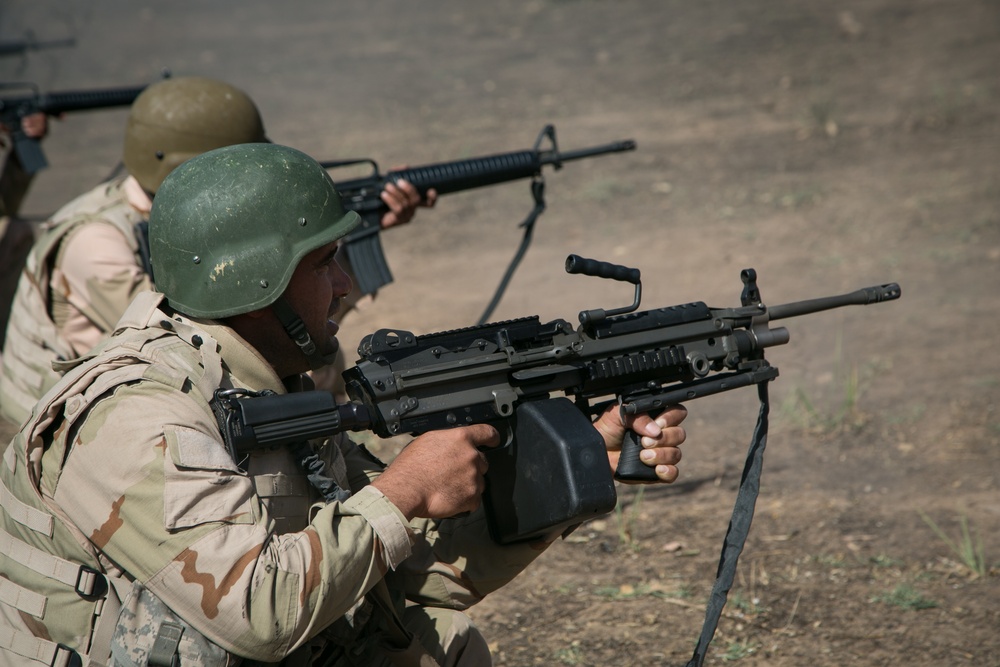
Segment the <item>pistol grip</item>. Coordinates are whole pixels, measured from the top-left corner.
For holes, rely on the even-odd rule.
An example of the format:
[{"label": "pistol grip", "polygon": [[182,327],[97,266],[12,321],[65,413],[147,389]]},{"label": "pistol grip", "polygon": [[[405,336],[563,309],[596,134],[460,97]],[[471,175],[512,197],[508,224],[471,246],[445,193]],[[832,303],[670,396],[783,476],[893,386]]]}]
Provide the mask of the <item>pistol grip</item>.
[{"label": "pistol grip", "polygon": [[17,156],[25,173],[32,175],[46,168],[48,165],[47,159],[42,151],[40,139],[29,137],[22,132],[24,131],[19,131],[14,134],[14,147]]},{"label": "pistol grip", "polygon": [[614,477],[621,481],[657,481],[658,478],[653,467],[648,466],[640,460],[639,456],[643,448],[640,441],[641,436],[630,430],[626,432],[622,447],[621,453]]}]

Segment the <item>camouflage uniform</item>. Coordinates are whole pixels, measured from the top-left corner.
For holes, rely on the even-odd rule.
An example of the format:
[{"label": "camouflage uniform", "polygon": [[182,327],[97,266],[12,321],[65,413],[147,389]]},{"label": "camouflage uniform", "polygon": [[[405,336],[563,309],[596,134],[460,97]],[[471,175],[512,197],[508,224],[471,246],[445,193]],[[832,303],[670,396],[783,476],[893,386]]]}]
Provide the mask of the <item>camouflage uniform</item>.
[{"label": "camouflage uniform", "polygon": [[18,425],[27,418],[33,406],[61,375],[52,368],[52,362],[72,360],[87,352],[110,332],[136,293],[151,288],[151,281],[143,269],[134,227],[146,216],[130,204],[125,179],[121,178],[101,185],[69,203],[55,214],[33,247],[19,282],[12,309],[3,356],[3,371],[0,377],[0,414]]},{"label": "camouflage uniform", "polygon": [[[481,510],[459,519],[410,522],[369,483],[383,466],[344,437],[316,445],[338,485],[351,493],[347,500],[321,503],[284,448],[259,452],[237,465],[228,454],[209,404],[216,388],[287,391],[263,358],[221,323],[173,315],[161,302],[162,296],[149,291],[133,301],[112,338],[79,362],[45,398],[9,447],[0,468],[3,532],[0,548],[0,664],[44,664],[75,651],[100,661],[110,650],[113,665],[144,665],[157,638],[176,636],[181,666],[238,664],[234,656],[287,665],[449,664],[462,659],[489,665],[488,650],[469,641],[469,621],[459,612],[509,581],[541,552],[545,545],[496,546],[489,538]],[[412,640],[406,625],[430,635],[426,650]],[[111,580],[107,596],[100,593],[101,572]],[[78,565],[85,564],[83,583],[74,583]],[[60,580],[52,571],[69,570]]]}]

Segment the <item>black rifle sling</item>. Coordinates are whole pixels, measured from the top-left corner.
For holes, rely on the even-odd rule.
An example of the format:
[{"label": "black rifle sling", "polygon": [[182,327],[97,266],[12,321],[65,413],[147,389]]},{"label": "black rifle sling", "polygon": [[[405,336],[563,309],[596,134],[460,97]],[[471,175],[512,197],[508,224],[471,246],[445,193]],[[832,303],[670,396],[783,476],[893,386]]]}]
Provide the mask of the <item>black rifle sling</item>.
[{"label": "black rifle sling", "polygon": [[152,283],[153,279],[150,250],[149,245],[148,220],[142,220],[134,225],[133,229],[137,244],[142,268]]},{"label": "black rifle sling", "polygon": [[544,197],[544,177],[538,176],[532,180],[531,189],[535,204],[534,208],[520,225],[525,231],[517,251],[506,271],[494,295],[477,324],[481,325],[488,322],[505,291],[514,272],[523,258],[531,241],[534,226],[539,216],[546,208]]},{"label": "black rifle sling", "polygon": [[685,667],[701,667],[715,632],[736,572],[737,562],[749,532],[759,491],[759,484],[767,438],[769,405],[768,394],[768,381],[758,384],[760,410],[742,475],[734,508],[723,544],[716,579],[711,592],[701,633],[693,655]]}]

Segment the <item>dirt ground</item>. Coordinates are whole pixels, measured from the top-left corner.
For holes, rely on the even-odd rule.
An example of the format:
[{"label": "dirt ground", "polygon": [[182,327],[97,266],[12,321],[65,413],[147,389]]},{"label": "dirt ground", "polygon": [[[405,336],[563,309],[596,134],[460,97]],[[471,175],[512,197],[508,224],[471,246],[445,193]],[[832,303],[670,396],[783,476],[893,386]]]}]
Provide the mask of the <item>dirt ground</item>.
[{"label": "dirt ground", "polygon": [[[764,303],[777,304],[894,281],[902,285],[901,301],[790,319],[791,343],[767,354],[782,375],[771,386],[773,422],[755,521],[707,665],[1000,665],[1000,413],[1000,364],[995,344],[1000,306],[1000,7],[995,0],[844,0],[840,2],[611,0],[309,2],[2,1],[0,39],[33,29],[40,38],[76,37],[76,47],[0,61],[3,80],[35,80],[45,91],[131,85],[153,80],[161,69],[226,79],[258,100],[272,138],[327,159],[370,155],[383,167],[420,164],[530,148],[543,125],[553,123],[564,151],[631,137],[637,151],[572,163],[545,174],[548,209],[494,319],[536,314],[573,321],[582,308],[614,308],[630,301],[631,289],[562,272],[569,252],[639,267],[644,275],[644,309],[701,300],[719,307],[739,304],[741,268],[756,268]],[[516,581],[472,610],[502,666],[684,664],[694,648],[757,410],[754,391],[743,390],[691,403],[681,480],[667,488],[620,487],[620,511],[588,524],[556,544]],[[424,333],[474,324],[516,250],[531,201],[527,181],[446,196],[409,226],[383,235],[395,279],[369,308],[346,321],[341,338],[349,351],[362,335],[385,325]],[[52,166],[38,178],[25,208],[39,218],[110,173],[120,153],[124,111],[77,113],[55,124],[45,148]]]}]

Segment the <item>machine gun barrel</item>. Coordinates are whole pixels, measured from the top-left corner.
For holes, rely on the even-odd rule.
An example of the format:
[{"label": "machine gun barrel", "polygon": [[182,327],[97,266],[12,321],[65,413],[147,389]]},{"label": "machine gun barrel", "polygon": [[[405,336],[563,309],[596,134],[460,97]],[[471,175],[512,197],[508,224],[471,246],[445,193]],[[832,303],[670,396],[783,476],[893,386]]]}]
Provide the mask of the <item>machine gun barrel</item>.
[{"label": "machine gun barrel", "polygon": [[799,316],[852,305],[865,305],[898,299],[901,295],[901,288],[896,282],[859,289],[853,292],[835,296],[824,297],[785,304],[768,308],[769,317],[771,321]]}]

